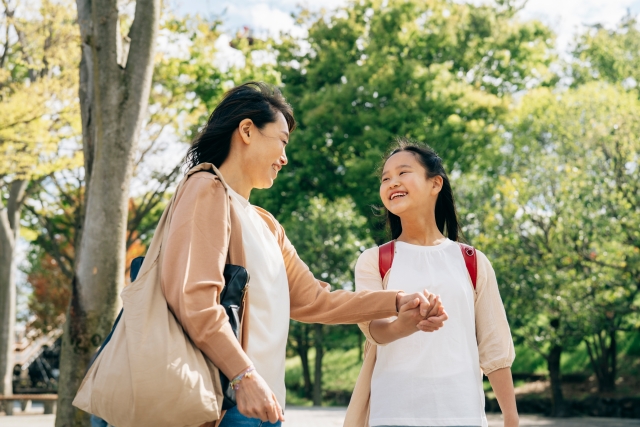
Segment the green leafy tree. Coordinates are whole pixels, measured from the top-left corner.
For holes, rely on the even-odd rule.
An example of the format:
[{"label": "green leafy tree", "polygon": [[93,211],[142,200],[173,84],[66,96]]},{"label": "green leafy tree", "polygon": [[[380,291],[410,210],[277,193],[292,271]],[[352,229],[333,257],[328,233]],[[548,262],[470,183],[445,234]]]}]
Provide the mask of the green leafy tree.
[{"label": "green leafy tree", "polygon": [[79,56],[72,53],[78,44],[78,35],[69,1],[53,2],[45,0],[40,2],[27,4],[3,0],[0,7],[0,301],[0,395],[12,394],[14,328],[16,314],[15,251],[20,232],[20,222],[24,205],[29,197],[33,183],[58,170],[78,164],[81,160],[69,147],[76,145],[79,132],[76,96],[77,77],[74,72]]},{"label": "green leafy tree", "polygon": [[[376,168],[394,136],[407,136],[429,143],[441,152],[450,169],[467,170],[474,167],[491,171],[491,159],[498,151],[501,122],[508,110],[510,93],[524,88],[553,82],[553,77],[548,71],[553,36],[549,29],[536,21],[520,22],[513,15],[513,8],[504,6],[476,6],[444,0],[381,1],[369,0],[349,3],[337,13],[319,16],[302,13],[298,19],[309,26],[308,36],[301,40],[286,37],[278,49],[278,59],[286,96],[295,108],[299,125],[289,149],[290,164],[271,192],[261,197],[260,203],[277,215],[286,215],[296,207],[299,199],[307,195],[322,194],[330,199],[347,195],[353,198],[361,214],[370,217],[370,205],[378,204]],[[371,218],[370,227],[377,221]]]},{"label": "green leafy tree", "polygon": [[[219,58],[214,46],[220,34],[218,21],[192,17],[177,18],[167,11],[160,23],[160,34],[172,45],[185,45],[185,52],[170,50],[157,52],[147,110],[147,117],[141,130],[140,143],[133,156],[132,173],[136,184],[128,201],[125,240],[124,271],[120,274],[126,284],[128,269],[131,259],[144,253],[173,186],[181,171],[182,155],[174,156],[170,162],[158,162],[158,157],[168,150],[174,152],[191,139],[199,124],[203,122],[212,106],[218,102],[226,89],[246,78],[268,79],[270,65],[259,66],[252,63],[252,51],[263,47],[262,41],[249,44],[247,37],[239,37],[234,43],[247,58],[244,64],[222,69],[214,66]],[[29,301],[30,314],[35,315],[35,320],[27,327],[41,333],[60,326],[65,320],[64,310],[68,305],[84,217],[86,181],[85,171],[77,163],[67,165],[33,183],[30,189],[31,198],[25,203],[26,213],[21,224],[29,228],[33,237],[26,274],[32,290]],[[131,25],[131,16],[119,15],[120,27],[126,29]],[[69,115],[79,122],[79,111]],[[77,97],[75,87],[72,96]]]},{"label": "green leafy tree", "polygon": [[[299,255],[308,265],[316,277],[330,283],[336,288],[353,289],[353,268],[358,255],[366,248],[373,244],[366,226],[366,219],[358,214],[352,201],[344,198],[329,203],[325,198],[314,197],[294,211],[283,224],[291,241],[297,249]],[[328,327],[320,324],[306,325],[292,321],[288,345],[299,355],[302,363],[304,387],[306,398],[312,396],[314,405],[319,406],[322,402],[322,367],[323,357],[328,349],[340,347],[350,335],[352,344],[361,333],[354,327]],[[315,364],[312,386],[308,352],[312,346],[315,350]]]},{"label": "green leafy tree", "polygon": [[556,416],[566,414],[560,383],[560,354],[580,342],[585,341],[601,392],[615,388],[617,347],[616,335],[621,331],[637,328],[638,310],[640,306],[638,228],[640,213],[638,154],[640,150],[640,127],[635,119],[640,111],[640,104],[634,94],[623,92],[613,86],[600,83],[591,83],[560,94],[544,89],[533,91],[523,98],[510,127],[505,147],[511,154],[511,170],[500,179],[494,199],[485,204],[484,231],[478,238],[479,246],[488,248],[501,281],[514,334],[545,357],[551,377]]},{"label": "green leafy tree", "polygon": [[640,24],[636,16],[628,14],[618,24],[614,29],[609,30],[600,25],[596,25],[578,37],[576,47],[573,53],[575,60],[570,63],[575,86],[586,82],[599,80],[615,84],[621,84],[627,89],[634,89],[640,92]]}]

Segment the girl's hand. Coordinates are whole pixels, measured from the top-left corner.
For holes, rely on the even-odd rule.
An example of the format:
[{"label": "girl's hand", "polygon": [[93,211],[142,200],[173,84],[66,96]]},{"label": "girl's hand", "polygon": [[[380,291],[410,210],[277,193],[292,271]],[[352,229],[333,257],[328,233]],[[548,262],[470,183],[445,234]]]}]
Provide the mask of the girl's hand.
[{"label": "girl's hand", "polygon": [[437,314],[419,322],[416,326],[420,331],[427,332],[433,332],[438,330],[444,326],[444,322],[448,319],[448,315],[442,306],[440,308]]},{"label": "girl's hand", "polygon": [[433,316],[437,316],[441,314],[440,311],[442,307],[441,301],[439,295],[431,294],[425,289],[423,293],[429,304],[429,309],[423,317],[426,319]]}]

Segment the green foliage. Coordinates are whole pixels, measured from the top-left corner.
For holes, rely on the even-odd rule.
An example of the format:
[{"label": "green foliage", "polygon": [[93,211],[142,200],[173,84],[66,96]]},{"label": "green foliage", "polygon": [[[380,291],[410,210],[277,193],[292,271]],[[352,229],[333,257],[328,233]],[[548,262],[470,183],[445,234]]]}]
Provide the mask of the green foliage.
[{"label": "green foliage", "polygon": [[640,125],[637,118],[640,113],[640,103],[634,94],[624,92],[611,85],[593,82],[562,93],[541,89],[532,91],[523,98],[509,126],[509,137],[505,146],[511,151],[511,171],[500,179],[493,199],[485,204],[484,231],[477,238],[478,245],[488,250],[502,284],[502,292],[515,335],[529,346],[543,353],[551,346],[558,345],[568,350],[583,340],[587,347],[593,368],[600,380],[615,373],[616,331],[637,329],[640,304],[640,237],[638,230],[640,215]]},{"label": "green foliage", "polygon": [[[355,211],[355,204],[349,199],[338,199],[331,203],[320,197],[314,197],[296,210],[283,222],[287,235],[296,248],[301,259],[306,262],[316,277],[331,284],[333,288],[353,290],[353,271],[358,255],[373,244],[366,226],[366,220]],[[309,350],[315,346],[316,351],[334,349],[349,349],[361,345],[361,333],[355,325],[325,326],[317,325],[313,327],[291,320],[288,347],[289,355],[297,354],[300,358],[303,371],[306,377],[302,386],[302,395],[310,399],[311,387]],[[323,371],[327,364],[323,362]]]},{"label": "green foliage", "polygon": [[[346,350],[339,349],[330,351],[323,356],[323,373],[322,377],[324,398],[322,402],[344,406],[353,390],[362,364],[357,347]],[[286,363],[285,382],[288,390],[287,399],[287,404],[301,405],[306,406],[312,403],[305,398],[302,388],[302,366],[298,357],[287,359]],[[315,363],[315,352],[312,348],[309,353],[310,364]],[[337,396],[340,400],[338,402],[334,401]]]},{"label": "green foliage", "polygon": [[82,161],[77,150],[80,131],[80,120],[77,99],[78,64],[80,51],[78,30],[75,23],[73,3],[67,0],[59,2],[43,1],[26,5],[4,2],[0,9],[0,50],[0,173],[0,186],[17,179],[24,180],[37,179],[58,170],[80,166]]},{"label": "green foliage", "polygon": [[552,57],[549,50],[553,37],[548,28],[534,21],[521,23],[508,12],[493,6],[475,6],[444,0],[418,1],[369,1],[351,2],[337,13],[324,16],[303,15],[299,18],[310,26],[305,48],[299,40],[288,38],[279,47],[279,63],[285,94],[294,106],[299,125],[289,149],[290,164],[269,193],[259,200],[265,207],[277,215],[287,215],[308,195],[322,194],[331,199],[348,195],[354,199],[360,213],[370,218],[370,226],[376,226],[377,220],[371,217],[371,205],[379,205],[377,168],[395,136],[407,136],[429,143],[439,150],[449,167],[465,170],[475,167],[491,168],[490,158],[495,156],[501,121],[508,109],[510,93],[528,87],[551,82],[553,78],[547,69]]},{"label": "green foliage", "polygon": [[576,61],[572,62],[572,72],[576,85],[595,80],[602,80],[615,84],[621,84],[630,89],[639,90],[640,78],[640,24],[637,18],[629,14],[621,20],[615,29],[608,30],[599,25],[593,27],[579,37],[574,53]]},{"label": "green foliage", "polygon": [[288,236],[301,257],[309,266],[315,276],[341,288],[353,289],[353,268],[358,255],[365,249],[373,244],[369,236],[369,231],[366,227],[366,220],[356,212],[354,203],[348,199],[339,199],[333,202],[328,202],[325,198],[315,197],[308,200],[308,204],[303,205],[294,211],[283,223]]},{"label": "green foliage", "polygon": [[[154,73],[154,84],[156,96],[181,104],[180,110],[164,109],[171,119],[170,123],[175,125],[176,112],[182,113],[180,133],[184,142],[190,142],[219,102],[226,91],[239,84],[252,80],[262,81],[277,85],[281,84],[280,73],[275,69],[273,61],[268,61],[269,55],[274,56],[271,39],[261,40],[250,37],[246,34],[238,34],[230,44],[242,54],[242,64],[223,64],[221,56],[215,46],[222,33],[221,28],[222,22],[216,19],[205,19],[200,16],[179,18],[171,15],[164,24],[165,35],[170,42],[189,46],[186,55],[165,54],[161,56]],[[257,61],[261,57],[267,57],[266,61]]]}]

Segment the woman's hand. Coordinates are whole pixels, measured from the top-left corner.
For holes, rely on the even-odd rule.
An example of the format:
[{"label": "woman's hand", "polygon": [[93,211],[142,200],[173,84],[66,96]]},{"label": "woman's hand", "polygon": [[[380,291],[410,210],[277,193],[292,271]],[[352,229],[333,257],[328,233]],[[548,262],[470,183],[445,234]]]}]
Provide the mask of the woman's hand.
[{"label": "woman's hand", "polygon": [[401,306],[413,301],[417,298],[419,302],[420,313],[423,318],[427,318],[433,313],[437,312],[437,307],[442,304],[436,303],[436,295],[429,293],[426,289],[420,292],[407,295],[402,291],[398,292],[396,298],[396,308],[399,314]]},{"label": "woman's hand", "polygon": [[424,319],[420,312],[421,299],[415,298],[401,306],[397,317],[394,321],[390,323],[390,328],[392,328],[392,332],[396,339],[408,336],[417,331],[417,324]]},{"label": "woman's hand", "polygon": [[240,381],[238,390],[236,392],[236,399],[238,410],[241,414],[247,417],[260,419],[260,421],[274,423],[278,421],[284,422],[284,418],[282,409],[266,382],[256,371],[253,371],[250,376],[247,376]]}]

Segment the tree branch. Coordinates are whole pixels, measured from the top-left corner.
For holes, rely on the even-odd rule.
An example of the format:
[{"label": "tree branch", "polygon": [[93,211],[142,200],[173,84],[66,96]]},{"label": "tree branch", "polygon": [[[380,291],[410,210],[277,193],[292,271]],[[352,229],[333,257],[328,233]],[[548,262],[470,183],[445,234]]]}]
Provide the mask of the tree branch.
[{"label": "tree branch", "polygon": [[[146,111],[146,106],[148,101],[150,88],[150,82],[153,72],[153,66],[148,66],[154,62],[155,46],[161,9],[160,0],[137,0],[135,11],[134,20],[129,33],[129,37],[131,41],[125,71],[125,83],[126,87],[129,92],[128,97],[132,101],[140,99],[144,100],[143,104]],[[127,111],[127,113],[132,113],[135,111]],[[138,102],[138,109],[141,105]]]}]

